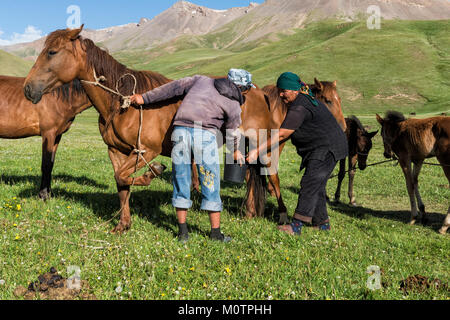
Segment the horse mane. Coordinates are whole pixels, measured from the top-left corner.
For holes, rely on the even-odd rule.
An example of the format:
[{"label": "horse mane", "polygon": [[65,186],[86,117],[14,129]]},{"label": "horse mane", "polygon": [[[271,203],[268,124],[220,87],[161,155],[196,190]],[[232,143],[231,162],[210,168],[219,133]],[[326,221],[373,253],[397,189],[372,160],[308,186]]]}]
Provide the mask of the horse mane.
[{"label": "horse mane", "polygon": [[76,79],[71,82],[63,85],[53,90],[52,93],[56,97],[64,102],[69,102],[73,97],[78,96],[85,93],[80,80]]},{"label": "horse mane", "polygon": [[405,116],[401,113],[397,111],[387,111],[386,114],[385,119],[383,120],[396,123],[402,122],[406,120]]},{"label": "horse mane", "polygon": [[[149,71],[138,71],[130,69],[116,60],[106,51],[96,46],[92,40],[80,38],[83,48],[86,52],[87,58],[87,63],[89,68],[95,68],[97,76],[104,76],[107,78],[104,84],[112,89],[116,89],[117,82],[120,80],[118,88],[123,95],[130,95],[133,93],[134,85],[134,79],[131,77],[123,77],[121,81],[120,78],[126,74],[131,74],[137,79],[136,93],[143,93],[167,83],[171,81],[171,80],[158,73]],[[119,99],[119,97],[115,97],[115,99]]]},{"label": "horse mane", "polygon": [[359,119],[354,115],[350,116],[349,119],[350,119],[352,123],[354,123],[358,129],[363,130],[365,132],[366,130]]},{"label": "horse mane", "polygon": [[279,108],[283,111],[281,112],[286,113],[288,109],[288,107],[282,100],[280,96],[280,92],[279,88],[274,85],[268,85],[262,89],[269,99],[270,104],[271,102],[270,110],[274,111],[275,110]]}]

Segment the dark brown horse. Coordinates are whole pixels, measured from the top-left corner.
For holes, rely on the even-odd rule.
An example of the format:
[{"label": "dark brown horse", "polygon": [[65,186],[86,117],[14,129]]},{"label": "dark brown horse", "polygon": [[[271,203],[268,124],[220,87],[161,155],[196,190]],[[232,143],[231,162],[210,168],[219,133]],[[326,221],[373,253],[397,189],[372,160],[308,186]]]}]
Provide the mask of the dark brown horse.
[{"label": "dark brown horse", "polygon": [[[163,76],[153,72],[131,70],[118,62],[106,52],[97,47],[91,40],[79,37],[82,28],[74,30],[58,30],[48,36],[43,50],[29,74],[24,85],[24,93],[27,98],[35,103],[39,102],[43,95],[49,92],[58,86],[76,79],[80,79],[89,98],[100,115],[99,124],[101,133],[104,141],[108,146],[109,155],[113,165],[119,194],[121,211],[120,222],[113,231],[120,232],[128,230],[131,225],[131,220],[129,204],[130,186],[148,186],[155,177],[160,175],[164,169],[160,164],[151,164],[149,171],[139,177],[130,177],[159,155],[170,157],[172,146],[171,139],[173,119],[183,97],[146,107],[142,112],[135,108],[120,109],[121,98],[87,82],[93,82],[97,79],[94,75],[107,77],[101,84],[109,88],[117,88],[124,95],[130,95],[135,91],[141,94],[171,81]],[[254,89],[246,94],[246,106],[250,103],[263,104],[268,108],[265,96],[262,90]],[[139,143],[139,132],[142,113],[142,130]],[[137,85],[134,89],[135,83],[132,77],[136,79]],[[128,76],[123,78],[127,73],[133,76]],[[243,108],[245,114],[245,104]]]},{"label": "dark brown horse", "polygon": [[75,81],[58,88],[48,95],[36,106],[26,99],[23,94],[23,86],[25,79],[16,77],[0,76],[0,138],[9,139],[19,139],[34,136],[42,136],[42,156],[41,169],[42,173],[39,197],[43,199],[49,198],[51,193],[51,176],[57,149],[63,134],[68,131],[76,115],[92,105],[84,92],[79,81]]},{"label": "dark brown horse", "polygon": [[[315,77],[314,84],[309,85],[318,100],[324,103],[336,119],[338,123],[344,131],[348,128],[342,110],[341,99],[337,91],[337,82],[318,81]],[[270,101],[270,111],[271,127],[274,128],[279,129],[285,119],[289,107],[284,103],[280,97],[280,91],[275,85],[270,85],[263,88],[263,89]],[[279,177],[277,173],[270,173],[268,177],[269,179],[269,191],[271,195],[276,197],[278,202],[280,219],[278,223],[287,223],[288,219],[287,214],[287,210],[282,198]],[[263,196],[257,196],[255,201],[258,203],[262,203]],[[285,146],[285,143],[279,146],[279,154],[280,156]],[[263,204],[258,206],[264,208]]]},{"label": "dark brown horse", "polygon": [[[418,210],[416,202],[416,197],[422,220],[426,218],[425,207],[421,198],[418,186],[418,178],[423,163],[426,158],[436,157],[442,167],[447,178],[450,184],[450,117],[435,117],[424,119],[407,119],[399,112],[389,111],[384,119],[377,114],[376,117],[382,127],[381,131],[384,144],[384,154],[386,158],[397,157],[404,174],[411,205],[411,219],[410,224],[414,224],[418,217]],[[439,232],[445,234],[450,225],[450,206],[447,215]],[[414,169],[411,168],[411,164],[414,164]]]},{"label": "dark brown horse", "polygon": [[[352,116],[345,119],[347,124],[347,128],[346,132],[349,150],[348,163],[349,176],[348,195],[350,200],[350,204],[356,206],[356,199],[353,192],[354,178],[356,171],[356,166],[357,162],[359,170],[365,170],[367,166],[367,160],[369,153],[372,148],[372,139],[379,131],[369,132],[367,131],[356,116]],[[342,182],[344,180],[346,173],[345,167],[346,159],[340,161],[340,167],[338,177],[338,183],[335,195],[335,201],[339,201]]]}]

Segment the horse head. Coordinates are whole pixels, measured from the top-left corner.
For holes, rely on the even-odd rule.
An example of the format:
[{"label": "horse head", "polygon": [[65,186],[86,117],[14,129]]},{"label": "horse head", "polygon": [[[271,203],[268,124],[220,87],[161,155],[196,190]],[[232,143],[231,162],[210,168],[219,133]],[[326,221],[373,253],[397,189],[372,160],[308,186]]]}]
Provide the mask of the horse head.
[{"label": "horse head", "polygon": [[24,82],[24,93],[27,99],[36,104],[41,100],[43,95],[62,85],[70,82],[78,77],[82,69],[79,62],[79,56],[77,46],[81,46],[79,39],[83,26],[78,29],[72,29],[58,30],[50,34],[46,39],[45,46]]},{"label": "horse head", "polygon": [[337,91],[337,81],[332,82],[324,81],[320,81],[315,78],[314,80],[315,84],[311,85],[311,89],[317,99],[324,103],[336,119],[339,124],[344,132],[346,129],[346,122],[342,110],[342,101]]},{"label": "horse head", "polygon": [[388,111],[384,119],[377,114],[376,113],[376,118],[379,123],[382,127],[381,130],[381,134],[383,139],[384,147],[384,155],[388,160],[395,157],[393,150],[393,145],[398,135],[400,127],[399,123],[406,120],[404,116],[400,113],[395,111]]}]

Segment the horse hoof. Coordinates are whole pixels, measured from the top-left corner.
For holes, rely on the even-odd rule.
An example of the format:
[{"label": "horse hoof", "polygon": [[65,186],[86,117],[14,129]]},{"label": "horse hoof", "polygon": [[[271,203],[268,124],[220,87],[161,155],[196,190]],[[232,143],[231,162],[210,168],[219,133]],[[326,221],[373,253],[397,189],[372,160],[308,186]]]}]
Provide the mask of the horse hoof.
[{"label": "horse hoof", "polygon": [[358,204],[356,202],[352,202],[351,201],[350,206],[354,207],[358,207]]},{"label": "horse hoof", "polygon": [[47,189],[45,189],[40,191],[38,196],[39,196],[40,199],[45,201],[50,199],[51,197],[51,192],[48,192]]},{"label": "horse hoof", "polygon": [[442,227],[439,231],[440,234],[445,235],[447,232],[448,227]]},{"label": "horse hoof", "polygon": [[153,163],[152,163],[151,167],[155,174],[158,176],[162,175],[162,174],[167,168],[166,166],[160,163],[156,162],[155,162]]},{"label": "horse hoof", "polygon": [[120,224],[114,228],[111,232],[113,234],[121,235],[127,232],[130,228],[130,226],[125,226],[121,224]]},{"label": "horse hoof", "polygon": [[416,223],[416,219],[414,219],[410,221],[409,224],[410,225],[415,225]]},{"label": "horse hoof", "polygon": [[280,213],[279,221],[279,225],[284,225],[289,223],[288,218],[288,217],[287,213]]}]

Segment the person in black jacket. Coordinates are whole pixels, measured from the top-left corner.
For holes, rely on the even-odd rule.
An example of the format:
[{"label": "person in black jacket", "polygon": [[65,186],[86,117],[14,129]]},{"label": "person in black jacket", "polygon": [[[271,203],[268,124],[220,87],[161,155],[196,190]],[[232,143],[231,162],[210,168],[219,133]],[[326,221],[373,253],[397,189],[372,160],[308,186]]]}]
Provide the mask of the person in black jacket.
[{"label": "person in black jacket", "polygon": [[255,162],[260,154],[273,149],[290,138],[302,160],[301,170],[306,169],[301,181],[298,203],[291,225],[278,226],[280,230],[293,235],[300,235],[303,225],[315,226],[321,230],[331,230],[327,209],[326,198],[326,188],[327,182],[338,161],[346,158],[348,154],[348,147],[347,138],[336,120],[325,105],[316,99],[307,85],[301,81],[300,77],[292,72],[282,73],[277,82],[277,86],[280,90],[280,98],[289,106],[287,115],[278,135],[273,135],[272,139],[250,152],[246,160],[250,163]]}]

